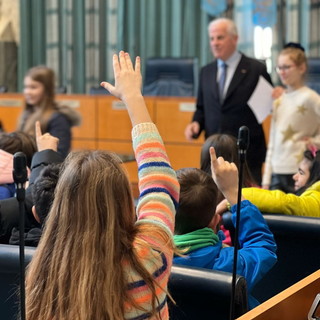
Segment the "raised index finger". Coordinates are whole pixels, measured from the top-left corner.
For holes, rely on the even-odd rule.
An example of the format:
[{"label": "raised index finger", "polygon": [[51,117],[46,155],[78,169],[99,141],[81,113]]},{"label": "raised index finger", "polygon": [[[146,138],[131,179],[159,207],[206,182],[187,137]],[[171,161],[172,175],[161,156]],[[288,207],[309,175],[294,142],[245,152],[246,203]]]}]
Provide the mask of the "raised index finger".
[{"label": "raised index finger", "polygon": [[211,162],[213,162],[217,160],[216,153],[214,147],[210,147],[210,150],[209,148]]},{"label": "raised index finger", "polygon": [[38,137],[42,136],[41,126],[40,125],[40,121],[36,121],[35,126],[35,127],[36,138],[40,138]]}]

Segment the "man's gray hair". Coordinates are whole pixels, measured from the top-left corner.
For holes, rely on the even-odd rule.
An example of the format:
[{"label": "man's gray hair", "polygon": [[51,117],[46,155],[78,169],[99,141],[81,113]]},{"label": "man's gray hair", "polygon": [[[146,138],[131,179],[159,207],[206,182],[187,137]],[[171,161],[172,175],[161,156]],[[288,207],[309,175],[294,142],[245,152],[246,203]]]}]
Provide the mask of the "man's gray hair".
[{"label": "man's gray hair", "polygon": [[215,24],[223,22],[223,23],[227,24],[227,31],[230,35],[237,36],[238,36],[238,32],[237,28],[235,24],[231,19],[227,18],[218,18],[211,21],[208,26],[208,33],[211,27],[211,26],[215,25]]}]

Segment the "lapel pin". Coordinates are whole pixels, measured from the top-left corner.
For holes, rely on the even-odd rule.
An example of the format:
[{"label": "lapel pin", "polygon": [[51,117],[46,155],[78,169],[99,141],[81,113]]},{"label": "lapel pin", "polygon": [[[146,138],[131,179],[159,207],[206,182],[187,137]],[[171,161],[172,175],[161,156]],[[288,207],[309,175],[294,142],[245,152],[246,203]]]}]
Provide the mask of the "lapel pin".
[{"label": "lapel pin", "polygon": [[247,72],[247,70],[245,69],[241,69],[241,73],[243,73],[243,74]]}]

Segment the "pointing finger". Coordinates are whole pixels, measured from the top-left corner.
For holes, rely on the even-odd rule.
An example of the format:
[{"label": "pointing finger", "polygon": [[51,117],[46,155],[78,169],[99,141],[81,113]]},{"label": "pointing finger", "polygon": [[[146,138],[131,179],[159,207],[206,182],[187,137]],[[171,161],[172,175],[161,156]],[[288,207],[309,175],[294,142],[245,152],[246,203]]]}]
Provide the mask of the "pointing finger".
[{"label": "pointing finger", "polygon": [[214,147],[210,147],[210,150],[209,148],[211,162],[213,162],[217,160],[216,153]]},{"label": "pointing finger", "polygon": [[41,122],[37,121],[36,120],[35,127],[36,138],[38,138],[43,135],[42,134],[40,123]]}]

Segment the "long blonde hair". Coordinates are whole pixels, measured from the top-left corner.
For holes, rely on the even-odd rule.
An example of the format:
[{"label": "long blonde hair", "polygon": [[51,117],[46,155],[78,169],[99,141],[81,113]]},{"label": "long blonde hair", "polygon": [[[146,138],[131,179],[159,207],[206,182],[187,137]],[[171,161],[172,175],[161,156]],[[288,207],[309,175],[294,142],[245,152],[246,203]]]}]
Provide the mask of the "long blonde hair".
[{"label": "long blonde hair", "polygon": [[39,120],[41,126],[42,132],[46,132],[48,120],[52,114],[56,110],[55,95],[55,75],[53,70],[45,66],[39,65],[41,66],[36,66],[28,70],[25,77],[30,77],[31,79],[40,83],[44,86],[44,97],[40,104],[36,109],[34,105],[27,104],[26,102],[24,110],[21,115],[18,124],[18,129],[29,134],[34,135],[35,122]]},{"label": "long blonde hair", "polygon": [[[48,320],[57,319],[62,320],[67,319],[90,320],[105,319],[116,320],[124,318],[125,303],[131,303],[134,307],[138,307],[128,293],[128,282],[123,268],[124,262],[129,265],[144,279],[152,294],[152,316],[157,314],[156,307],[157,301],[155,288],[157,284],[139,260],[133,247],[133,240],[140,229],[135,224],[134,204],[128,179],[126,174],[119,161],[118,157],[106,151],[82,151],[70,153],[65,162],[55,192],[55,197],[44,232],[37,251],[28,269],[26,280],[26,311],[28,320],[35,319]],[[142,241],[139,245],[144,245]]]}]

